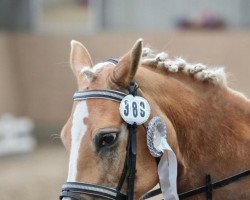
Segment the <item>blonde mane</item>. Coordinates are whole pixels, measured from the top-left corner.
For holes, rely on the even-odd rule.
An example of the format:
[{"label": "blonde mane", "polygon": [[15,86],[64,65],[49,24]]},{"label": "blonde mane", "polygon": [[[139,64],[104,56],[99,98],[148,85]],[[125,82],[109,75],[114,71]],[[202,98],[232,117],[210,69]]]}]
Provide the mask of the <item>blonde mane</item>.
[{"label": "blonde mane", "polygon": [[184,60],[181,58],[177,58],[173,60],[170,59],[167,53],[163,52],[156,54],[149,48],[143,48],[142,59],[141,64],[146,65],[153,67],[164,68],[168,71],[172,73],[182,72],[193,77],[198,80],[203,81],[207,81],[211,82],[215,85],[227,85],[227,82],[226,75],[223,68],[221,67],[212,69],[200,63],[194,64],[188,63]]},{"label": "blonde mane", "polygon": [[[222,67],[216,68],[209,68],[206,66],[200,63],[195,64],[187,63],[184,59],[180,58],[180,57],[173,60],[170,59],[167,53],[163,52],[156,54],[149,48],[143,48],[141,65],[147,65],[153,67],[164,68],[168,71],[172,73],[174,73],[181,72],[191,76],[198,80],[203,81],[208,81],[218,86],[227,85],[227,82],[226,75],[223,68]],[[86,76],[87,78],[90,82],[95,79],[98,75],[104,68],[107,63],[108,62],[103,62],[105,63],[100,63],[96,65],[92,68],[88,66],[89,67],[85,67],[81,70],[81,74]]]}]

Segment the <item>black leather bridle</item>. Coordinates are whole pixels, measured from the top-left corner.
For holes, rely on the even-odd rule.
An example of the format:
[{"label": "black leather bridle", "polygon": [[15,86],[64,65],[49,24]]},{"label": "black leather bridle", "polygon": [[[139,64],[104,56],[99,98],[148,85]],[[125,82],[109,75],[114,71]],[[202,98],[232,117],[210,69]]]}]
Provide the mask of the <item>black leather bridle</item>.
[{"label": "black leather bridle", "polygon": [[[85,198],[81,195],[85,194],[108,199],[115,200],[133,200],[134,196],[134,188],[136,169],[136,158],[137,150],[136,131],[137,127],[136,124],[131,125],[127,124],[129,132],[128,136],[127,149],[126,156],[122,173],[119,182],[115,188],[108,187],[95,184],[80,182],[66,182],[62,187],[62,191],[60,196],[60,200],[66,197],[76,200],[85,200]],[[212,183],[210,175],[206,175],[205,185],[189,191],[179,194],[179,198],[182,199],[188,198],[188,197],[202,193],[206,193],[207,200],[212,200],[212,194],[213,190],[222,187],[231,183],[237,181],[246,176],[250,176],[250,169],[230,177],[226,178],[222,180]],[[77,91],[72,98],[76,101],[91,99],[106,99],[114,101],[119,102],[128,94],[123,92],[112,90],[87,90],[83,91]],[[138,86],[133,80],[128,89],[130,95],[137,96],[137,90]],[[162,193],[160,188],[147,193],[141,199],[147,199]],[[127,194],[123,194],[121,191],[122,188],[126,179],[127,179]],[[116,60],[110,59],[109,62],[116,64],[117,62]],[[155,160],[158,162],[160,160]]]},{"label": "black leather bridle", "polygon": [[[129,130],[127,146],[127,151],[123,169],[118,185],[114,188],[107,187],[99,185],[87,183],[79,182],[66,182],[62,187],[62,191],[60,197],[61,200],[65,197],[68,197],[77,200],[84,200],[84,198],[80,195],[84,194],[91,195],[108,199],[118,200],[133,200],[136,169],[136,158],[137,148],[136,133],[137,125],[135,124],[132,125],[128,124],[128,130]],[[113,101],[120,102],[128,94],[123,92],[111,90],[87,90],[83,91],[79,91],[74,94],[73,99],[76,101],[91,99],[108,99]],[[131,82],[129,88],[129,93],[136,97],[137,93],[137,86],[135,82]],[[122,187],[126,179],[127,177],[127,193],[126,195],[121,192]]]},{"label": "black leather bridle", "polygon": [[[136,138],[136,125],[128,125],[129,132],[128,136],[127,151],[123,169],[119,182],[115,188],[107,187],[99,185],[87,183],[71,182],[66,182],[62,187],[62,191],[60,197],[61,200],[64,197],[69,197],[75,200],[86,200],[80,195],[86,194],[113,200],[133,200],[134,188],[135,177],[136,171],[136,147],[137,143]],[[223,187],[233,182],[237,181],[246,176],[250,176],[250,170],[247,170],[235,175],[213,183],[210,176],[211,175],[207,175],[205,181],[205,185],[189,191],[179,194],[179,198],[183,199],[202,193],[206,193],[207,200],[211,200],[213,190]],[[100,98],[98,99],[107,99],[119,102],[127,95],[127,93],[111,90],[88,90],[84,91],[79,91],[75,93],[73,99],[77,101]],[[161,189],[159,188],[148,193],[144,195],[142,199],[147,199],[157,195],[161,194]],[[131,82],[129,89],[129,94],[137,95],[137,86],[135,82]],[[127,177],[127,195],[121,193],[121,189],[125,181]]]}]

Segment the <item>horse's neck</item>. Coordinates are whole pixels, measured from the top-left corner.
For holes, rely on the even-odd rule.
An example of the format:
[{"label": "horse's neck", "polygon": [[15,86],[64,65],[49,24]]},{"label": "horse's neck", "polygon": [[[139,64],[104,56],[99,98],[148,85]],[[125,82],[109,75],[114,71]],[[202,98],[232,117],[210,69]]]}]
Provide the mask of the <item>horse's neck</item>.
[{"label": "horse's neck", "polygon": [[[249,123],[250,125],[250,109],[249,102],[238,96],[228,91],[226,87],[215,86],[210,83],[201,83],[186,75],[175,74],[175,75],[160,73],[143,67],[136,78],[140,87],[145,94],[160,107],[161,111],[167,116],[173,125],[176,131],[179,149],[189,169],[196,169],[205,173],[212,173],[217,168],[226,167],[229,161],[232,168],[237,171],[239,162],[242,162],[241,167],[250,167],[250,149],[247,144],[250,140]],[[248,158],[249,161],[243,162],[243,158]],[[220,160],[216,165],[215,160]],[[218,169],[218,174],[222,171]]]}]

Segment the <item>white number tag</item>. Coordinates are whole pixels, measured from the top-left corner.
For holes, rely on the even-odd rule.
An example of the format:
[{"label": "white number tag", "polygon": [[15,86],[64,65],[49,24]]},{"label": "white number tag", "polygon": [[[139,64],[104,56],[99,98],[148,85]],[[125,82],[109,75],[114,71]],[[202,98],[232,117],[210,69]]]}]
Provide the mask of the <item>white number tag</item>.
[{"label": "white number tag", "polygon": [[150,115],[150,108],[149,104],[147,100],[139,96],[127,95],[122,100],[120,104],[120,114],[124,121],[131,125],[135,123],[138,125],[140,125],[146,122]]}]

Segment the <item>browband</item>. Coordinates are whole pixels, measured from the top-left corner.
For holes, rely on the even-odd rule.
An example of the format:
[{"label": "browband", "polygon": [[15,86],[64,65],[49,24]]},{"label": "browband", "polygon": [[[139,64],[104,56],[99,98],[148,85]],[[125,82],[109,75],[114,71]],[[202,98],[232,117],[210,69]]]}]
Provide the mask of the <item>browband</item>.
[{"label": "browband", "polygon": [[86,90],[84,91],[78,91],[73,95],[73,99],[76,101],[84,100],[89,99],[107,99],[112,100],[117,102],[121,102],[121,100],[128,94],[119,91],[111,90]]}]

